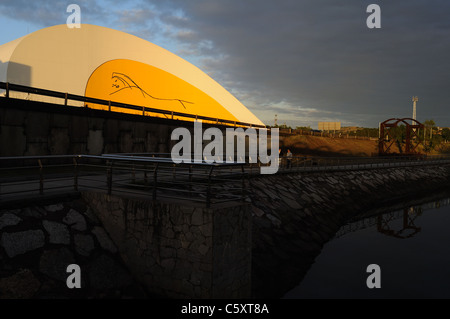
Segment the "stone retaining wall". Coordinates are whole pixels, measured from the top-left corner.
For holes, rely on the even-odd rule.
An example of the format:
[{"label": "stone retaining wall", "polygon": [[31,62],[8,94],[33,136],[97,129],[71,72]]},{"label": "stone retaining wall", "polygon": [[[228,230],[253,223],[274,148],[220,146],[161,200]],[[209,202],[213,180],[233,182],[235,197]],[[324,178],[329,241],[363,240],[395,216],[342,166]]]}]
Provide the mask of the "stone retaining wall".
[{"label": "stone retaining wall", "polygon": [[251,289],[251,222],[249,205],[244,203],[235,203],[207,208],[202,205],[195,205],[191,202],[179,203],[171,203],[106,195],[102,193],[86,192],[81,195],[99,217],[118,247],[119,252],[131,271],[150,293],[171,298],[249,298]]},{"label": "stone retaining wall", "polygon": [[[77,201],[4,210],[0,210],[0,299],[37,298],[55,298],[59,299],[72,298],[142,298],[146,296],[144,290],[137,284],[119,256],[117,248],[97,218],[82,201]],[[72,264],[80,265],[81,283],[81,289],[69,289],[65,283],[71,273],[67,273],[67,267]]]},{"label": "stone retaining wall", "polygon": [[[279,298],[300,282],[320,252],[324,244],[332,238],[346,220],[358,214],[395,203],[402,199],[423,196],[450,186],[450,166],[424,166],[339,172],[297,173],[265,175],[250,178],[248,187],[250,204],[237,204],[208,208],[185,203],[168,203],[120,197],[91,192],[82,194],[84,201],[0,211],[0,298],[60,298],[84,296],[93,297],[148,297],[136,282],[140,282],[147,292],[160,296],[180,298]],[[67,264],[75,262],[82,267],[84,291],[68,290],[65,284]]]},{"label": "stone retaining wall", "polygon": [[250,197],[252,201],[252,236],[253,240],[252,255],[252,293],[253,297],[278,298],[299,283],[320,252],[324,244],[331,239],[347,219],[366,211],[398,202],[401,199],[423,196],[450,186],[450,166],[424,166],[422,167],[392,168],[340,172],[296,173],[261,176],[250,180]]}]

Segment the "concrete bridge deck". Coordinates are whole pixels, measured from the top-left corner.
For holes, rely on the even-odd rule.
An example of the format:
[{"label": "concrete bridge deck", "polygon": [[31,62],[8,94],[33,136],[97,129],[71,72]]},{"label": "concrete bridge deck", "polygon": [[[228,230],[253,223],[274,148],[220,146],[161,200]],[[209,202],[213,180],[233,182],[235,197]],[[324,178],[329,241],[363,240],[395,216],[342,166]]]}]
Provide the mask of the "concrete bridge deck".
[{"label": "concrete bridge deck", "polygon": [[[44,166],[27,167],[20,171],[15,167],[8,168],[4,166],[0,168],[0,203],[15,201],[31,196],[58,194],[75,191],[101,190],[110,194],[132,194],[149,198],[158,198],[189,199],[194,202],[205,202],[216,199],[243,200],[245,193],[245,181],[250,176],[265,176],[260,174],[260,164],[227,163],[219,164],[192,163],[192,165],[175,165],[170,158],[138,156],[118,156],[107,155],[99,157],[91,156],[87,158],[101,159],[104,163],[86,164],[77,163],[59,164],[49,164]],[[287,158],[281,159],[277,174],[344,171],[410,167],[419,167],[431,165],[450,165],[450,157],[439,156],[422,159],[411,157],[381,158],[317,158],[295,157],[291,159],[291,164],[287,167]],[[83,155],[69,155],[66,156],[20,157],[21,160],[32,160],[40,163],[47,159],[70,159],[85,156]],[[115,166],[107,166],[106,161],[113,161],[114,159],[122,162]],[[14,161],[19,158],[3,157],[0,162]]]}]

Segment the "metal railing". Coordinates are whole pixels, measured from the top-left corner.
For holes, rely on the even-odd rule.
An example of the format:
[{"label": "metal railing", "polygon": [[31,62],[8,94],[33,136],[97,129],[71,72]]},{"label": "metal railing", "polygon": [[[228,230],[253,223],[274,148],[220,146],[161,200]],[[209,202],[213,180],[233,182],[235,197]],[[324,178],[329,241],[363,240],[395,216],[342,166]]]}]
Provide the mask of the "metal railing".
[{"label": "metal railing", "polygon": [[325,137],[337,139],[344,139],[363,140],[367,140],[378,141],[380,137],[356,135],[352,135],[351,133],[339,130],[331,131],[322,131],[310,130],[294,129],[290,129],[280,128],[280,134],[299,135],[310,136],[321,137]]},{"label": "metal railing", "polygon": [[84,102],[84,107],[88,107],[86,103],[90,103],[108,106],[108,111],[112,111],[112,107],[119,108],[119,112],[134,111],[142,112],[142,116],[146,116],[146,113],[153,113],[162,115],[167,119],[174,119],[174,117],[185,118],[197,120],[202,120],[219,125],[237,126],[261,128],[268,128],[264,125],[261,125],[249,123],[216,118],[193,114],[171,111],[136,105],[117,102],[115,101],[99,99],[62,92],[50,90],[15,84],[7,82],[0,82],[0,89],[5,90],[5,97],[10,98],[10,92],[13,91],[24,93],[34,94],[44,96],[62,99],[65,106],[69,106],[68,102],[71,101]]},{"label": "metal railing", "polygon": [[[232,201],[243,201],[246,195],[245,174],[242,163],[209,164],[205,163],[186,163],[176,164],[169,158],[162,158],[104,155],[100,156],[86,155],[56,155],[47,156],[0,157],[0,201],[21,198],[32,195],[40,195],[73,191],[88,190],[101,190],[111,194],[129,194],[140,195],[154,200],[167,198],[205,203],[207,207],[214,204]],[[226,171],[222,168],[233,168]]]},{"label": "metal railing", "polygon": [[286,156],[280,157],[279,164],[280,171],[313,171],[336,170],[349,170],[372,169],[376,169],[400,167],[431,165],[445,165],[450,164],[450,156],[444,155],[434,155],[432,156],[390,156],[380,157],[376,156],[372,157],[318,157],[294,156],[290,158]]},{"label": "metal railing", "polygon": [[[97,189],[109,193],[126,193],[144,196],[153,200],[166,198],[181,199],[205,203],[208,207],[212,204],[245,199],[247,178],[251,175],[260,175],[261,162],[251,163],[248,157],[235,159],[234,163],[217,163],[195,162],[175,164],[166,154],[156,153],[127,153],[129,154],[78,155],[32,156],[12,157],[0,157],[0,203],[5,200],[35,195]],[[297,156],[290,158],[280,157],[278,173],[339,171],[369,169],[376,169],[430,165],[450,165],[450,156],[402,157],[342,157],[328,158]]]},{"label": "metal railing", "polygon": [[[416,156],[385,156],[363,157],[323,157],[301,156],[282,156],[278,158],[279,173],[301,171],[305,172],[312,171],[341,170],[375,169],[395,167],[401,167],[427,165],[450,164],[450,155],[418,155]],[[210,160],[219,161],[223,163],[230,162],[243,163],[245,171],[250,174],[259,174],[258,167],[270,165],[270,163],[262,165],[260,156],[251,157],[247,156],[234,156],[215,156],[211,158],[203,157],[202,160]],[[117,156],[144,157],[170,157],[171,153],[116,153],[110,155]],[[191,154],[192,161],[195,154]],[[267,159],[263,162],[268,162]],[[231,171],[234,168],[230,167]]]}]

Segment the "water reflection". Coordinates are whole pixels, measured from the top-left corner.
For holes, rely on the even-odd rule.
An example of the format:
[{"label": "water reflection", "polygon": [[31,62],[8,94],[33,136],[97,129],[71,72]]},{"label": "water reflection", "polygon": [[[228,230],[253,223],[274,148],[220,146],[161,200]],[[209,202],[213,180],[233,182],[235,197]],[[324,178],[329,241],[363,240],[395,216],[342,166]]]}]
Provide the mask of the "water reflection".
[{"label": "water reflection", "polygon": [[395,228],[391,228],[391,223],[397,219],[390,214],[386,214],[377,216],[377,231],[386,235],[402,239],[409,238],[417,234],[422,228],[415,226],[414,222],[417,217],[422,214],[422,210],[420,208],[416,209],[413,206],[408,209],[404,209],[403,213],[402,222],[403,220],[402,226],[399,230],[395,230]]},{"label": "water reflection", "polygon": [[352,219],[346,225],[342,226],[335,236],[335,238],[341,237],[351,232],[353,232],[370,227],[376,226],[377,231],[388,236],[390,236],[401,239],[409,238],[415,235],[421,231],[421,227],[417,227],[416,223],[420,223],[420,220],[416,222],[416,221],[425,211],[433,210],[450,205],[450,198],[443,199],[419,205],[412,206],[391,212],[383,213],[366,217],[360,215]]},{"label": "water reflection", "polygon": [[[341,228],[332,240],[325,244],[322,250],[298,286],[285,294],[284,298],[304,299],[313,298],[324,299],[349,298],[353,299],[364,298],[432,298],[436,299],[450,298],[450,234],[448,230],[450,225],[450,196],[447,192],[443,198],[423,203],[426,199],[418,199],[409,203],[400,203],[389,210],[384,209],[366,213],[354,218]],[[382,287],[378,289],[369,289],[366,285],[367,274],[366,267],[370,264],[377,264],[381,267]]]}]

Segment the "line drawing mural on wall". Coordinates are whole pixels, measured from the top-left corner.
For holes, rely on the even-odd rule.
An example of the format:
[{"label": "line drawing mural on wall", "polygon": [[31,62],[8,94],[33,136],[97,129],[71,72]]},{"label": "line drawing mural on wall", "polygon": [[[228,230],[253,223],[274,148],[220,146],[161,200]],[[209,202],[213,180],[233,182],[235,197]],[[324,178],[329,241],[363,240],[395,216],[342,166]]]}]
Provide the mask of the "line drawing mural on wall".
[{"label": "line drawing mural on wall", "polygon": [[164,101],[178,101],[182,105],[185,110],[186,108],[186,104],[195,104],[192,102],[180,99],[160,98],[153,96],[140,87],[131,77],[125,74],[117,72],[112,72],[112,81],[113,79],[112,87],[118,89],[113,92],[109,94],[112,95],[126,89],[132,90],[134,88],[140,90],[143,96],[147,96],[152,99]]}]

